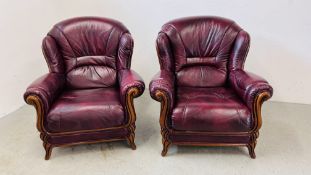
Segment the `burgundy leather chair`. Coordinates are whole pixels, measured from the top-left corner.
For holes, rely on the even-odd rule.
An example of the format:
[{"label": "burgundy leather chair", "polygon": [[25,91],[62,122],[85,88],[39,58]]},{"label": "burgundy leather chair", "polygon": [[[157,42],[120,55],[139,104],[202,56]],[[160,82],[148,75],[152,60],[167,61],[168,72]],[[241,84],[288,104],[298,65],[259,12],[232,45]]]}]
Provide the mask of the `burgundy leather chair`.
[{"label": "burgundy leather chair", "polygon": [[133,103],[133,98],[141,95],[144,90],[144,84],[141,78],[130,68],[133,49],[133,40],[128,30],[124,25],[117,21],[109,19],[96,17],[82,17],[65,20],[55,25],[43,40],[42,48],[50,72],[35,81],[27,88],[24,98],[27,103],[35,106],[37,113],[37,128],[40,133],[40,137],[43,141],[43,145],[46,151],[45,159],[49,159],[53,147],[57,147],[81,144],[113,141],[122,140],[126,140],[132,149],[137,149],[134,142],[135,132],[134,134],[136,116]]},{"label": "burgundy leather chair", "polygon": [[255,152],[256,140],[262,123],[261,114],[261,106],[263,102],[272,96],[273,89],[267,81],[254,74],[247,72],[243,69],[250,43],[250,38],[247,32],[242,29],[233,21],[227,19],[216,17],[190,17],[174,20],[169,22],[164,25],[158,35],[156,43],[161,70],[150,83],[150,91],[151,97],[161,103],[160,125],[161,129],[163,147],[162,156],[166,155],[169,145],[173,144],[180,145],[219,146],[248,146],[250,157],[255,158]]}]

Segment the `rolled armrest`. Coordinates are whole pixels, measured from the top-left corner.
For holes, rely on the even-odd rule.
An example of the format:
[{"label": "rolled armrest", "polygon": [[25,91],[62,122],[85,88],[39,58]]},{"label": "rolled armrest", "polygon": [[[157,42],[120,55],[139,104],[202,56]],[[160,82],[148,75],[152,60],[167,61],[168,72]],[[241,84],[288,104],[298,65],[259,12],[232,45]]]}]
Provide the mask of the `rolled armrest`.
[{"label": "rolled armrest", "polygon": [[159,101],[163,100],[158,97],[157,96],[157,92],[161,91],[161,92],[165,93],[168,99],[168,101],[170,109],[171,110],[173,109],[175,97],[175,83],[174,74],[171,72],[166,70],[162,70],[156,74],[153,78],[149,85],[150,94],[152,98],[158,101]]},{"label": "rolled armrest", "polygon": [[232,87],[240,97],[251,110],[253,109],[254,102],[256,97],[262,93],[267,93],[268,97],[264,100],[266,100],[271,97],[273,93],[273,89],[266,80],[252,73],[247,72],[243,70],[235,70],[230,73],[230,80],[229,80]]},{"label": "rolled armrest", "polygon": [[24,94],[24,100],[28,103],[30,102],[26,99],[31,96],[36,96],[40,99],[43,104],[44,113],[46,114],[48,112],[51,105],[55,99],[59,95],[63,88],[65,83],[65,79],[63,74],[51,73],[49,73],[41,77],[36,80],[27,88],[25,93]]},{"label": "rolled armrest", "polygon": [[138,97],[143,94],[145,87],[144,83],[142,79],[135,71],[127,69],[123,69],[118,72],[118,79],[120,87],[120,91],[121,101],[124,106],[126,103],[126,96],[130,89],[138,89],[132,92],[134,92],[133,97]]}]

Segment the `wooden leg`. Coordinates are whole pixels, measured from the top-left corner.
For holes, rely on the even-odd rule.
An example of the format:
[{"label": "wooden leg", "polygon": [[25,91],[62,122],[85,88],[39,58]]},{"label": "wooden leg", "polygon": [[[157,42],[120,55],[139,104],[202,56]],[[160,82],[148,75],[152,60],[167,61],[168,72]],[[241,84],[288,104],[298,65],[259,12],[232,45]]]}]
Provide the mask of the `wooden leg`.
[{"label": "wooden leg", "polygon": [[257,158],[256,157],[255,150],[256,143],[252,142],[254,143],[251,143],[247,145],[250,157],[253,159]]},{"label": "wooden leg", "polygon": [[161,154],[163,157],[166,156],[166,155],[168,151],[168,149],[171,143],[167,140],[163,138],[162,141],[163,146],[163,150],[162,150]]},{"label": "wooden leg", "polygon": [[44,140],[44,134],[42,133],[40,133],[40,138],[43,142]]},{"label": "wooden leg", "polygon": [[129,127],[129,131],[130,133],[128,137],[126,138],[127,142],[132,149],[132,150],[136,150],[135,137],[135,125],[130,125]]},{"label": "wooden leg", "polygon": [[254,159],[256,158],[255,149],[257,143],[257,139],[259,135],[259,132],[258,131],[254,133],[251,138],[251,142],[247,145],[250,157]]},{"label": "wooden leg", "polygon": [[164,157],[167,153],[169,147],[171,143],[169,139],[169,134],[168,130],[167,130],[163,128],[161,130],[162,139],[163,149],[161,155]]},{"label": "wooden leg", "polygon": [[46,152],[45,156],[45,160],[49,160],[52,152],[53,146],[50,144],[45,142],[44,145],[45,150]]},{"label": "wooden leg", "polygon": [[132,150],[136,150],[136,145],[134,141],[134,137],[132,134],[126,138],[128,144],[131,148]]}]

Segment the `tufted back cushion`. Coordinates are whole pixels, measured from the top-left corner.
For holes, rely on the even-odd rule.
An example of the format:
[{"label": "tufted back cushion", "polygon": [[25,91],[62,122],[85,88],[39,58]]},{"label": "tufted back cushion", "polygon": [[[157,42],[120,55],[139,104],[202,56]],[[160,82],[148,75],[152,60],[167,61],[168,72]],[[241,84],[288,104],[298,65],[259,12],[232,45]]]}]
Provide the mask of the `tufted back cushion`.
[{"label": "tufted back cushion", "polygon": [[93,17],[81,17],[65,20],[55,25],[44,40],[43,43],[43,51],[51,72],[63,73],[66,74],[66,82],[67,88],[75,89],[103,87],[110,87],[115,85],[117,81],[117,77],[119,44],[122,36],[128,34],[128,30],[119,22],[109,19]]},{"label": "tufted back cushion", "polygon": [[[236,39],[242,29],[232,21],[227,19],[216,17],[191,17],[187,18],[183,18],[171,21],[164,25],[159,35],[165,35],[160,37],[165,38],[166,36],[171,48],[172,58],[173,65],[169,68],[176,72],[177,83],[179,86],[210,87],[223,86],[226,82],[229,72],[229,66]],[[164,40],[158,41],[158,45],[160,44],[164,42]]]}]

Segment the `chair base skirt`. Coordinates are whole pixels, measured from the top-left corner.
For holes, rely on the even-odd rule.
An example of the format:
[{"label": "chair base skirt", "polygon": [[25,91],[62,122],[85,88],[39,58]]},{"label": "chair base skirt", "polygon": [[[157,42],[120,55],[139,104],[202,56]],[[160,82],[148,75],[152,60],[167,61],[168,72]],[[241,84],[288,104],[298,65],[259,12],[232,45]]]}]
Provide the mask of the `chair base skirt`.
[{"label": "chair base skirt", "polygon": [[167,154],[169,146],[171,145],[190,146],[245,146],[248,148],[249,154],[252,159],[256,158],[255,152],[256,142],[258,135],[259,134],[255,133],[247,135],[224,135],[210,134],[212,135],[204,134],[200,135],[196,134],[193,134],[178,132],[178,134],[174,133],[170,133],[165,135],[167,136],[162,138],[163,149],[161,155],[164,156]]},{"label": "chair base skirt", "polygon": [[52,150],[53,148],[58,147],[65,147],[84,144],[90,144],[107,142],[122,141],[127,141],[128,145],[135,151],[136,147],[134,140],[135,136],[134,132],[131,132],[130,128],[118,128],[120,129],[115,129],[98,131],[94,131],[78,133],[67,134],[53,135],[45,133],[41,133],[40,136],[43,142],[43,146],[45,150],[46,154],[45,155],[45,160],[49,160],[51,156]]}]

